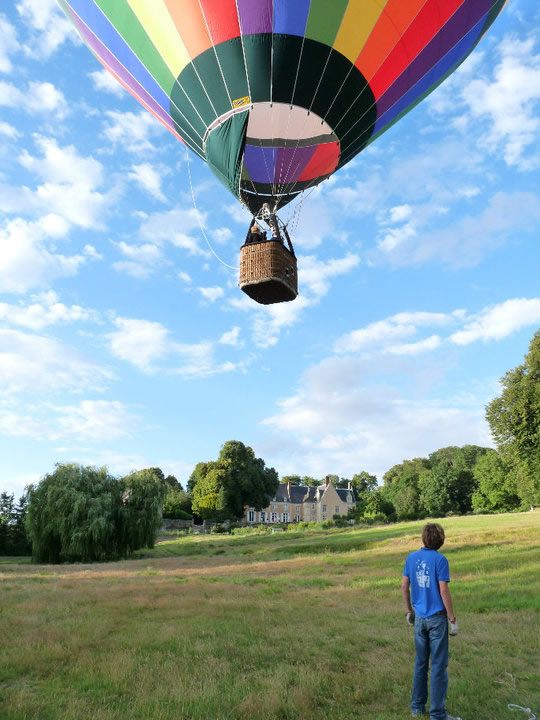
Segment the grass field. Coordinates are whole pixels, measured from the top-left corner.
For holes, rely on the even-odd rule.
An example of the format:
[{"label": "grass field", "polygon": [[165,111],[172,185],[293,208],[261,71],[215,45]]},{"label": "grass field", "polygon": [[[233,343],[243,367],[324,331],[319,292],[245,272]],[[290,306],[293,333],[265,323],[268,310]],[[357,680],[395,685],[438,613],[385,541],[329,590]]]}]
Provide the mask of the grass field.
[{"label": "grass field", "polygon": [[[0,720],[248,720],[400,720],[407,718],[413,655],[412,630],[405,625],[400,588],[402,563],[406,553],[418,547],[422,523],[405,523],[383,527],[280,534],[268,536],[190,536],[160,544],[131,561],[97,565],[37,566],[21,561],[0,560]],[[453,597],[462,633],[451,641],[449,711],[467,720],[525,720],[528,715],[508,710],[508,702],[540,710],[539,656],[540,554],[540,512],[508,515],[444,519],[447,540],[443,550],[451,562]]]}]

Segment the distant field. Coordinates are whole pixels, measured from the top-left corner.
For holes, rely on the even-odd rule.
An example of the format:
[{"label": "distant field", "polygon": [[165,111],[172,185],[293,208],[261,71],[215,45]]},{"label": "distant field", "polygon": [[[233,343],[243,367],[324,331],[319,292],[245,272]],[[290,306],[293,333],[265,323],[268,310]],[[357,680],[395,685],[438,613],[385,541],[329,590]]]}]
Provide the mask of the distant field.
[{"label": "distant field", "polygon": [[[403,720],[409,717],[408,705],[413,656],[412,631],[406,625],[399,590],[404,555],[419,546],[420,522],[381,527],[255,536],[191,536],[163,543],[132,561],[97,565],[41,566],[0,558],[0,720],[271,720]],[[447,533],[446,552],[453,572],[452,589],[462,634],[451,640],[449,711],[467,720],[526,720],[527,715],[506,709],[509,702],[533,708],[540,718],[539,648],[540,566],[540,512],[508,515],[455,518],[442,521]]]}]

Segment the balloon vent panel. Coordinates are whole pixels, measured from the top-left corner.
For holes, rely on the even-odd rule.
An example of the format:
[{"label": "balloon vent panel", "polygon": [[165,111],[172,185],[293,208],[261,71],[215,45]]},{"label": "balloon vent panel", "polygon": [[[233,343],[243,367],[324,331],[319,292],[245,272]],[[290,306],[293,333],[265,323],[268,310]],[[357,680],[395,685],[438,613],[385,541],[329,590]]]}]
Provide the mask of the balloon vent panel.
[{"label": "balloon vent panel", "polygon": [[261,304],[272,304],[294,300],[298,294],[298,278],[296,257],[280,242],[275,240],[252,242],[242,245],[240,253],[240,275],[239,284],[241,289],[251,298]]}]

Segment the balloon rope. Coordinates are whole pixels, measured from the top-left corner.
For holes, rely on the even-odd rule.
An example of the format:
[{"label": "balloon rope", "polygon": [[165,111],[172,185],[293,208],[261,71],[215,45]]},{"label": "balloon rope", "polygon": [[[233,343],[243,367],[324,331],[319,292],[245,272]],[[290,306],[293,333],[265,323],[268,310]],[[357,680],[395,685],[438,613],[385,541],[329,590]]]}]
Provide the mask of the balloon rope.
[{"label": "balloon rope", "polygon": [[188,170],[188,174],[192,199],[194,207],[195,208],[200,231],[214,257],[224,266],[236,272],[239,270],[238,266],[231,266],[224,261],[218,256],[208,238],[201,220],[201,214],[197,205],[192,179],[189,155],[186,148],[185,154]]}]

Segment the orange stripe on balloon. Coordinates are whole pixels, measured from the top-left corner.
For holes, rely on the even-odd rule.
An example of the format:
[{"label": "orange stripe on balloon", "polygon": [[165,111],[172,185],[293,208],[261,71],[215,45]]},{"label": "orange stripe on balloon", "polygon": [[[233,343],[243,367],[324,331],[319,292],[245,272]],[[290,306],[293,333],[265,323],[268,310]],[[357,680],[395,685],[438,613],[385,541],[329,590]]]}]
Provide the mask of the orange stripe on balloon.
[{"label": "orange stripe on balloon", "polygon": [[236,4],[236,0],[200,0],[212,40],[214,45],[221,43],[240,36],[240,29]]},{"label": "orange stripe on balloon", "polygon": [[416,57],[429,43],[462,4],[466,0],[428,0],[379,69],[369,82],[372,91],[376,99],[380,98],[393,83],[406,69]]},{"label": "orange stripe on balloon", "polygon": [[207,29],[206,23],[201,10],[199,0],[165,0],[165,4],[183,42],[192,60],[213,45]]},{"label": "orange stripe on balloon", "polygon": [[401,0],[389,0],[378,20],[355,64],[367,80],[371,80],[380,68],[384,61],[398,44],[401,38],[408,28],[414,18],[427,0],[410,0],[405,3]]}]

